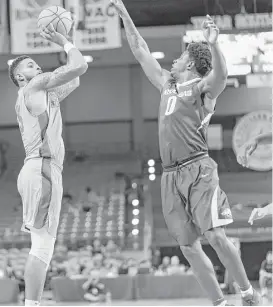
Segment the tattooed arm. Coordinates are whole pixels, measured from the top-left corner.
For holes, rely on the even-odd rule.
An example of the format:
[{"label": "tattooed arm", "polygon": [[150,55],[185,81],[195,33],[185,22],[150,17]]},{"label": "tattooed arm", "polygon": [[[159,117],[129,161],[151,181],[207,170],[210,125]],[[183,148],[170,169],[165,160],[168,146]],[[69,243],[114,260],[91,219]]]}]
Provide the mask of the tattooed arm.
[{"label": "tattooed arm", "polygon": [[[50,92],[54,92],[57,96],[60,102],[63,100],[71,93],[80,85],[80,80],[78,76],[71,81],[63,85],[62,85],[50,90]],[[72,58],[71,53],[69,53],[67,59],[67,64],[68,66],[72,66],[73,59]],[[63,67],[59,68],[59,69],[63,69],[61,68]],[[55,72],[59,70],[57,69],[57,70]]]},{"label": "tattooed arm", "polygon": [[112,4],[116,9],[123,21],[126,34],[128,42],[132,52],[142,67],[146,75],[150,81],[155,87],[161,91],[162,87],[169,77],[169,72],[161,68],[160,64],[158,62],[151,54],[146,42],[141,36],[134,24],[131,18],[122,1],[123,0],[111,0]]},{"label": "tattooed arm", "polygon": [[35,92],[42,90],[51,90],[57,87],[64,85],[85,73],[88,67],[87,63],[79,50],[73,47],[68,53],[68,63],[65,65],[60,67],[53,72],[45,73],[39,75],[32,79],[27,86],[30,91]]}]

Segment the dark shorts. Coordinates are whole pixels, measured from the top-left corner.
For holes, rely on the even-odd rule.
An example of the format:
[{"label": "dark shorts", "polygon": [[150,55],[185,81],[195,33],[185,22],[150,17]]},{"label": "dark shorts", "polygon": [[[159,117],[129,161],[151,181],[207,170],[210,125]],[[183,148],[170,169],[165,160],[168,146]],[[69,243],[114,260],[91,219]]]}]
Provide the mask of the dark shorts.
[{"label": "dark shorts", "polygon": [[173,238],[177,241],[180,246],[190,245],[208,230],[229,224],[233,222],[231,212],[226,194],[219,188],[219,179],[217,171],[217,164],[210,157],[206,157],[182,167],[179,167],[169,171],[164,171],[161,180],[161,191],[163,214],[169,231]]}]

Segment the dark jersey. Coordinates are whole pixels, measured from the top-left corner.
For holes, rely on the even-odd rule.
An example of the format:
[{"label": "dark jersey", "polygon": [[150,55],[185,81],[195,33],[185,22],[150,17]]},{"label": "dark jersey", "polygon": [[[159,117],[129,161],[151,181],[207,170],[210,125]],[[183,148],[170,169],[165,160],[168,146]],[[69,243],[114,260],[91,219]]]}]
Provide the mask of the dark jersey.
[{"label": "dark jersey", "polygon": [[201,79],[197,78],[177,85],[179,94],[177,93],[175,85],[168,82],[165,84],[161,92],[161,99],[159,113],[159,143],[161,159],[164,166],[168,166],[195,156],[200,153],[209,151],[206,138],[207,130],[212,113],[208,113],[203,106],[203,101],[197,86]]}]

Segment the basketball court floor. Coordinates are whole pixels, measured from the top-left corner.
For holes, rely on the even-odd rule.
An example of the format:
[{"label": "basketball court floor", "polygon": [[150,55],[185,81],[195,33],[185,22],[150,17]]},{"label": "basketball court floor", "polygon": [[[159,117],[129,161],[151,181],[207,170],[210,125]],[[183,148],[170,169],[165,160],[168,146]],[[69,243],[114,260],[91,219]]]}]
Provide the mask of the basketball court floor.
[{"label": "basketball court floor", "polygon": [[[70,302],[57,303],[53,301],[46,301],[42,302],[41,306],[85,306],[89,305],[100,306],[156,306],[212,306],[211,302],[204,298],[191,299],[193,298],[189,299],[161,300],[149,300],[127,301],[113,301],[109,304],[101,304],[103,303],[95,304],[88,304],[85,302],[74,302],[68,303]],[[237,306],[241,306],[242,304],[241,300],[240,295],[228,295],[227,297],[228,303]],[[272,306],[272,303],[263,301],[263,306]]]}]

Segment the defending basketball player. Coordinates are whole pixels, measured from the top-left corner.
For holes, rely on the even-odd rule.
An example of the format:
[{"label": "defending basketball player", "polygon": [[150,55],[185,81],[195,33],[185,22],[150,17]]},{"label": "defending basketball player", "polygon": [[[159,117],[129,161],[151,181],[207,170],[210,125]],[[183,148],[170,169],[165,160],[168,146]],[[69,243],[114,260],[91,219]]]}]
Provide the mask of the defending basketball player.
[{"label": "defending basketball player", "polygon": [[40,34],[46,39],[62,47],[67,54],[67,64],[52,72],[44,73],[38,64],[28,56],[20,56],[13,61],[9,68],[9,75],[14,84],[19,88],[17,101],[15,107],[19,126],[26,154],[24,165],[19,174],[17,183],[19,192],[22,198],[23,208],[23,223],[22,230],[31,233],[31,248],[25,269],[25,283],[26,287],[25,296],[25,305],[39,305],[44,286],[47,269],[52,258],[59,219],[63,191],[62,182],[62,171],[65,151],[62,136],[62,121],[59,103],[79,86],[79,77],[86,72],[88,66],[79,50],[73,45],[74,35],[74,25],[67,38],[55,31],[52,25],[47,28],[43,27]]},{"label": "defending basketball player", "polygon": [[160,91],[161,97],[159,116],[159,141],[163,170],[161,185],[162,202],[163,212],[169,231],[179,244],[184,255],[190,264],[197,278],[214,305],[226,305],[227,303],[217,281],[212,264],[202,249],[199,238],[204,235],[217,254],[221,261],[240,287],[244,305],[259,305],[259,296],[250,284],[238,252],[233,244],[227,239],[223,226],[233,222],[227,198],[224,192],[220,189],[216,163],[208,155],[208,147],[206,139],[206,132],[210,119],[214,112],[217,98],[226,87],[227,73],[226,63],[217,42],[219,30],[208,15],[203,27],[203,33],[207,43],[191,43],[179,59],[175,60],[170,72],[161,68],[160,64],[153,58],[145,41],[140,35],[121,0],[111,0],[122,19],[130,47],[134,55],[139,62],[150,81]]}]

